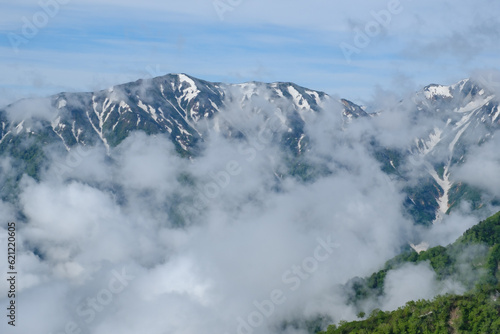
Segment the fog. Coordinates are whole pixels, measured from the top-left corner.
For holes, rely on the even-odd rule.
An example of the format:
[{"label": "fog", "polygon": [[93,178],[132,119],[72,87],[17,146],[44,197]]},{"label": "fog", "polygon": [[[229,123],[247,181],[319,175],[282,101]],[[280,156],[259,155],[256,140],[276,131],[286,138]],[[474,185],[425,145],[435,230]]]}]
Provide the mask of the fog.
[{"label": "fog", "polygon": [[[385,175],[368,147],[373,138],[386,147],[407,148],[415,138],[427,133],[439,120],[426,118],[408,119],[408,107],[388,96],[383,111],[379,116],[347,122],[342,116],[340,104],[332,100],[324,103],[325,112],[304,115],[309,144],[303,156],[311,164],[329,170],[306,181],[287,175],[287,159],[291,154],[282,148],[279,139],[288,130],[281,113],[265,101],[258,99],[244,107],[231,105],[204,125],[203,153],[191,159],[179,157],[170,139],[162,135],[133,134],[109,152],[101,145],[93,147],[75,147],[69,152],[57,147],[47,148],[49,159],[38,181],[24,175],[20,182],[18,207],[0,202],[0,211],[5,220],[18,220],[19,320],[17,330],[23,333],[159,333],[305,333],[304,321],[322,318],[325,323],[356,319],[357,309],[346,304],[341,286],[354,276],[365,277],[378,270],[410,242],[427,241],[432,245],[449,244],[478,219],[465,207],[444,218],[442,223],[426,229],[416,228],[403,210],[404,196],[400,182]],[[414,298],[431,298],[439,293],[464,291],[457,282],[439,282],[427,263],[388,272],[383,309],[394,309]],[[499,160],[492,154],[497,140],[483,145],[458,171],[459,178],[499,195],[494,183],[483,183],[484,177],[498,170]],[[27,104],[22,117],[51,115],[42,109],[35,114]],[[0,247],[7,248],[6,232],[2,231]],[[239,137],[230,135],[236,129],[245,135]],[[2,292],[8,283],[1,281]]]}]

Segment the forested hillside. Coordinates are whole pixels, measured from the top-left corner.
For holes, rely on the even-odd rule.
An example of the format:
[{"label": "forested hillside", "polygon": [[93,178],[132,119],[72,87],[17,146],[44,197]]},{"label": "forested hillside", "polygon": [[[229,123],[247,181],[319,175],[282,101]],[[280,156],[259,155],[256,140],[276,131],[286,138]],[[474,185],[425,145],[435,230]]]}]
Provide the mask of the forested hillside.
[{"label": "forested hillside", "polygon": [[[412,301],[395,311],[385,312],[377,309],[372,312],[366,320],[353,322],[340,322],[339,326],[331,325],[324,334],[365,333],[500,333],[500,286],[499,282],[500,240],[500,212],[468,230],[454,243],[446,247],[435,247],[419,254],[409,251],[389,261],[384,269],[366,279],[358,279],[349,283],[354,292],[350,303],[357,303],[366,298],[383,294],[384,279],[388,271],[405,263],[414,262],[429,261],[438,278],[443,279],[449,277],[460,280],[462,284],[470,288],[469,292],[462,296],[450,295],[438,296],[432,301]],[[475,245],[484,246],[484,252],[479,252],[471,261],[479,274],[474,281],[469,277],[459,277],[457,266],[458,254],[462,254],[467,249]],[[360,313],[361,319],[366,314]]]}]

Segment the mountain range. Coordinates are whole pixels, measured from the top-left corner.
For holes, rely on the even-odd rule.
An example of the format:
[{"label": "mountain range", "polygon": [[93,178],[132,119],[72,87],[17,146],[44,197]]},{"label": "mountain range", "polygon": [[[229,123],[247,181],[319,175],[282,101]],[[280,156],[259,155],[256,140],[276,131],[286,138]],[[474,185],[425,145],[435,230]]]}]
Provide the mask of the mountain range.
[{"label": "mountain range", "polygon": [[[362,103],[285,82],[228,84],[209,82],[183,74],[172,74],[124,84],[96,92],[61,93],[45,98],[24,99],[0,109],[0,207],[5,218],[17,222],[22,275],[28,283],[20,288],[26,299],[37,305],[36,291],[57,295],[50,312],[55,313],[63,307],[69,312],[47,328],[48,333],[75,322],[84,332],[99,333],[126,326],[122,318],[143,309],[142,317],[158,324],[158,331],[196,333],[210,327],[210,332],[313,333],[327,329],[327,333],[418,332],[421,327],[433,332],[457,332],[494,325],[496,302],[482,303],[498,297],[498,214],[473,227],[480,220],[499,210],[498,155],[500,116],[498,87],[482,80],[466,79],[449,86],[432,84],[402,95],[380,90],[371,101]],[[102,294],[110,276],[116,277],[110,266],[135,278],[107,309]],[[92,294],[103,300],[103,314],[94,321],[86,315],[93,314]],[[431,302],[415,302],[396,310],[410,300],[429,299],[448,293],[460,295],[439,297]],[[26,333],[39,325],[25,322]],[[357,318],[365,321],[345,323]]]},{"label": "mountain range", "polygon": [[36,179],[42,168],[48,146],[69,152],[77,146],[104,146],[108,154],[133,132],[140,131],[152,136],[162,134],[168,136],[181,156],[192,159],[203,153],[205,139],[212,130],[231,138],[247,138],[247,134],[231,122],[232,115],[250,113],[258,114],[265,110],[264,121],[256,127],[264,129],[266,120],[275,116],[282,124],[274,134],[281,144],[282,151],[289,157],[289,167],[285,174],[307,180],[329,172],[309,159],[309,152],[314,149],[306,123],[319,114],[338,113],[343,125],[337,131],[345,131],[356,124],[377,123],[384,113],[404,118],[415,132],[410,142],[400,146],[385,143],[378,138],[369,138],[367,148],[380,163],[380,169],[401,184],[406,196],[405,209],[416,224],[430,225],[465,201],[475,210],[500,203],[491,191],[467,183],[454,173],[480,147],[494,137],[500,126],[500,111],[497,95],[483,84],[467,79],[450,86],[432,84],[388,107],[383,105],[366,107],[291,83],[268,83],[252,82],[240,84],[213,83],[182,74],[169,74],[164,76],[118,85],[102,91],[82,93],[60,93],[44,99],[25,99],[12,104],[0,110],[0,154],[12,157],[19,174],[2,179],[4,200],[12,195],[13,182],[25,173]]}]

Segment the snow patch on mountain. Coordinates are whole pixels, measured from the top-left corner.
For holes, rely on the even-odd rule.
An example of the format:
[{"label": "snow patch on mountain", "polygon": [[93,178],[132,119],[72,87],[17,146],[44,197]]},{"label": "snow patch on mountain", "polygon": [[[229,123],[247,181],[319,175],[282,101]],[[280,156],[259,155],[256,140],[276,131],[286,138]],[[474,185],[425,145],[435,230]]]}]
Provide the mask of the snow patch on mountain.
[{"label": "snow patch on mountain", "polygon": [[60,109],[61,109],[67,105],[67,101],[63,99],[59,100],[58,103],[57,108]]},{"label": "snow patch on mountain", "polygon": [[449,192],[452,186],[452,182],[450,182],[449,176],[448,166],[444,168],[443,178],[440,177],[434,169],[429,169],[430,174],[436,182],[442,189],[443,193],[438,199],[439,211],[436,220],[433,222],[435,223],[441,219],[444,214],[448,211],[449,207]]},{"label": "snow patch on mountain", "polygon": [[470,122],[463,127],[463,128],[459,130],[454,139],[450,144],[449,147],[450,156],[452,156],[456,145],[460,138],[470,125]]},{"label": "snow patch on mountain", "polygon": [[16,127],[16,133],[19,134],[23,129],[23,125],[25,121],[24,120],[20,122]]},{"label": "snow patch on mountain", "polygon": [[453,97],[451,93],[450,86],[432,85],[425,87],[424,93],[427,99],[432,99],[436,97],[454,98]]},{"label": "snow patch on mountain", "polygon": [[316,92],[308,90],[306,90],[307,95],[308,94],[315,99],[316,104],[321,105],[321,100],[319,94]]},{"label": "snow patch on mountain", "polygon": [[301,95],[299,91],[296,90],[293,86],[289,86],[288,88],[288,92],[289,92],[293,99],[294,104],[301,110],[308,109],[310,109],[310,106],[306,99]]},{"label": "snow patch on mountain", "polygon": [[493,96],[487,96],[489,97],[478,99],[476,99],[468,103],[466,106],[456,109],[455,112],[460,113],[464,113],[472,111],[479,108],[488,103],[495,97]]},{"label": "snow patch on mountain", "polygon": [[187,75],[181,74],[178,75],[180,83],[186,83],[188,87],[182,90],[183,92],[183,96],[182,94],[181,99],[187,100],[189,102],[196,97],[197,97],[200,92],[200,91],[197,87],[195,81],[190,78]]},{"label": "snow patch on mountain", "polygon": [[[429,135],[429,139],[426,141],[422,140],[422,148],[420,148],[420,150],[421,154],[426,155],[434,149],[440,142],[442,138],[443,132],[442,130],[438,128],[434,128],[434,131]],[[418,145],[418,139],[417,141],[417,145],[418,147],[421,145]]]},{"label": "snow patch on mountain", "polygon": [[500,106],[497,106],[496,108],[496,112],[492,119],[492,123],[493,123],[497,120],[500,115]]},{"label": "snow patch on mountain", "polygon": [[463,80],[462,80],[457,83],[452,85],[451,88],[453,90],[454,90],[458,87],[459,90],[462,91],[467,83],[471,80],[469,79],[465,79]]}]

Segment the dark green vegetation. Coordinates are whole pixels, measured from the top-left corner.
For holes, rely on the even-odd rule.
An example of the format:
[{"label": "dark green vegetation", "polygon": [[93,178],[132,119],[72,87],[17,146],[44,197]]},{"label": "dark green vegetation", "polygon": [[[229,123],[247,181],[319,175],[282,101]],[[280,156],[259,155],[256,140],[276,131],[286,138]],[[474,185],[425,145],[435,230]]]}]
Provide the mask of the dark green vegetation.
[{"label": "dark green vegetation", "polygon": [[[452,277],[471,290],[467,294],[460,296],[449,295],[439,296],[432,301],[412,301],[395,311],[391,312],[383,312],[379,310],[373,310],[367,320],[354,322],[341,322],[338,327],[334,325],[328,327],[327,331],[320,333],[327,334],[360,333],[500,333],[500,275],[499,271],[500,255],[500,212],[465,232],[456,242],[446,247],[438,246],[421,253],[408,251],[393,259],[388,261],[384,269],[365,279],[354,279],[347,285],[351,290],[350,302],[356,305],[365,298],[382,295],[385,277],[388,271],[409,262],[414,263],[429,261],[439,280]],[[463,274],[463,264],[469,264],[472,271],[477,275]],[[360,312],[360,317],[364,317],[364,313]]]},{"label": "dark green vegetation", "polygon": [[406,306],[392,312],[373,311],[367,320],[358,322],[342,323],[338,327],[334,325],[330,326],[327,331],[321,333],[332,334],[396,333],[495,333],[500,333],[500,307],[498,290],[494,288],[488,288],[474,293],[470,293],[463,296],[453,296],[447,295],[438,297],[432,301],[413,301],[406,304]]}]

